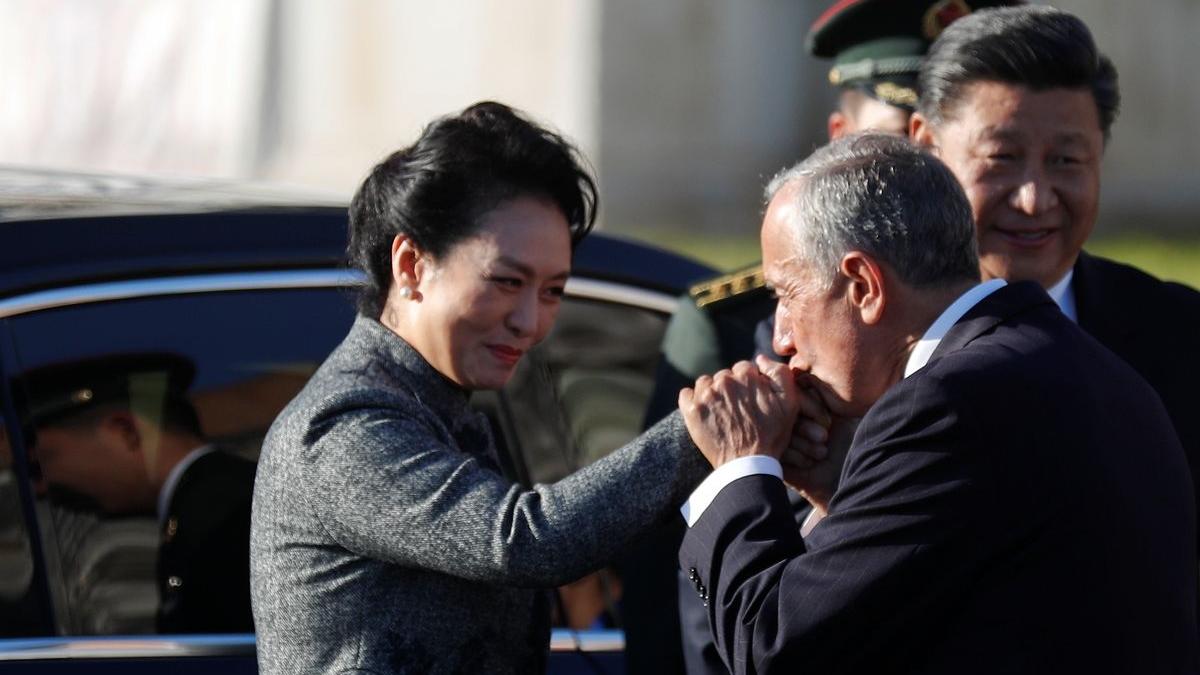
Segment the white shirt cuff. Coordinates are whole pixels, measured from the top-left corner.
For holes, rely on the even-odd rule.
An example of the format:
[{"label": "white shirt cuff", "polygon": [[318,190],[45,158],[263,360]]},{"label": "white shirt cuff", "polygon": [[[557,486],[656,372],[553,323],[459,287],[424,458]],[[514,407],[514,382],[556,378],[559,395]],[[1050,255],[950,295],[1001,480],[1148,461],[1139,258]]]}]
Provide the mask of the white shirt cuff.
[{"label": "white shirt cuff", "polygon": [[689,528],[694,525],[723,488],[737,479],[751,475],[771,475],[782,480],[783,474],[780,462],[774,458],[766,455],[754,455],[738,458],[724,464],[712,472],[692,493],[680,510]]}]

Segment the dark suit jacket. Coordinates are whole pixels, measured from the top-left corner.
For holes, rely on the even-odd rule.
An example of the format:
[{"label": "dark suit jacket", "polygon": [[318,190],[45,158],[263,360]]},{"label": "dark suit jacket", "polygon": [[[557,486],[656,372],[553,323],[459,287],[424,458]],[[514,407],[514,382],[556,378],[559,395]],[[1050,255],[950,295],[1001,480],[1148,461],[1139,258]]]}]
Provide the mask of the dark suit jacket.
[{"label": "dark suit jacket", "polygon": [[696,586],[706,596],[718,648],[734,672],[1099,673],[1180,673],[1198,670],[1193,494],[1179,442],[1153,389],[1127,365],[1066,319],[1040,288],[1025,282],[1000,289],[974,308],[950,330],[926,366],[892,387],[862,419],[828,515],[805,540],[799,536],[780,480],[752,475],[726,486],[686,536],[680,553],[683,567],[696,570]]},{"label": "dark suit jacket", "polygon": [[249,533],[255,466],[252,461],[218,450],[198,458],[183,472],[170,501],[159,551],[158,578],[160,592],[159,631],[165,633],[229,633],[254,631],[250,603],[249,566]]},{"label": "dark suit jacket", "polygon": [[[1194,487],[1200,485],[1200,292],[1180,284],[1161,281],[1132,267],[1083,253],[1075,265],[1073,282],[1079,325],[1138,371],[1157,391],[1174,424],[1189,462]],[[1196,495],[1200,500],[1200,489],[1195,489]]]}]

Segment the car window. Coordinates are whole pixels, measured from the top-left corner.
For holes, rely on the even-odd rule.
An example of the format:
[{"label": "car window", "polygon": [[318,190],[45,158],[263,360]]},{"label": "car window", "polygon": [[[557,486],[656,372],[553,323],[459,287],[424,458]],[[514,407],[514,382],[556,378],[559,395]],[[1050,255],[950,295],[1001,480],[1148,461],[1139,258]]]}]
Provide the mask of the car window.
[{"label": "car window", "polygon": [[[55,367],[74,375],[89,368],[118,372],[119,388],[128,391],[145,425],[163,424],[181,404],[194,412],[204,439],[227,453],[254,460],[268,425],[350,328],[354,309],[346,291],[305,289],[171,295],[51,309],[10,318],[20,373],[16,380],[24,423],[32,423],[46,402],[78,395],[70,376],[55,373]],[[624,445],[639,433],[666,317],[656,311],[593,299],[567,298],[551,335],[525,360],[504,392],[479,395],[475,402],[492,416],[509,475],[526,483],[555,481]],[[142,634],[160,632],[228,632],[237,622],[213,609],[210,623],[173,625],[163,617],[198,580],[186,574],[160,573],[161,562],[183,531],[154,507],[99,503],[105,486],[126,491],[128,472],[153,471],[149,458],[123,464],[125,475],[106,478],[89,462],[108,450],[85,432],[106,419],[102,411],[71,435],[77,458],[46,462],[49,434],[34,432],[33,467],[40,472],[34,488],[57,630],[63,634]],[[608,569],[560,589],[556,624],[578,628],[621,625],[616,611],[622,581]],[[56,399],[42,382],[46,372],[63,381]],[[72,476],[72,464],[79,464],[86,481]],[[212,502],[224,504],[236,496],[222,493]],[[218,589],[208,594],[217,598],[231,595]]]},{"label": "car window", "polygon": [[36,635],[44,631],[45,622],[42,616],[42,607],[35,589],[35,569],[33,552],[22,506],[10,435],[4,422],[0,418],[0,635],[8,637]]},{"label": "car window", "polygon": [[249,631],[247,535],[254,462],[269,424],[350,328],[354,310],[346,292],[339,289],[285,289],[172,295],[61,307],[13,317],[11,334],[20,371],[15,379],[22,425],[32,429],[29,451],[34,469],[37,511],[58,632],[71,635]]},{"label": "car window", "polygon": [[654,369],[667,317],[658,312],[618,303],[572,297],[564,302],[552,332],[521,365],[503,393],[512,430],[506,430],[531,482],[554,482],[608,454],[638,436],[653,385]]},{"label": "car window", "polygon": [[[551,334],[522,362],[506,389],[498,395],[476,395],[476,403],[491,415],[498,429],[497,437],[508,450],[517,477],[527,484],[554,482],[618,449],[639,435],[654,381],[654,370],[667,317],[659,312],[618,303],[569,297],[563,304]],[[622,579],[611,569],[603,569],[558,589],[555,625],[579,629],[622,626],[617,606],[622,594]]]}]

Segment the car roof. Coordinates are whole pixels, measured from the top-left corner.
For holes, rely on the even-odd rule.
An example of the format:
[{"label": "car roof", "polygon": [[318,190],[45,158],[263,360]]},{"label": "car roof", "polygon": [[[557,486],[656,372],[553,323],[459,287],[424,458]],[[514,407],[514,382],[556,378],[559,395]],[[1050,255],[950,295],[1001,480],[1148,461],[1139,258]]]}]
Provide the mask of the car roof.
[{"label": "car roof", "polygon": [[[346,243],[347,211],[343,200],[284,188],[202,180],[170,180],[18,169],[0,167],[0,243],[0,298],[50,288],[104,281],[239,270],[326,268],[342,265]],[[667,250],[596,232],[586,238],[577,250],[573,268],[576,275],[629,283],[676,294],[695,281],[713,275],[713,269]]]}]

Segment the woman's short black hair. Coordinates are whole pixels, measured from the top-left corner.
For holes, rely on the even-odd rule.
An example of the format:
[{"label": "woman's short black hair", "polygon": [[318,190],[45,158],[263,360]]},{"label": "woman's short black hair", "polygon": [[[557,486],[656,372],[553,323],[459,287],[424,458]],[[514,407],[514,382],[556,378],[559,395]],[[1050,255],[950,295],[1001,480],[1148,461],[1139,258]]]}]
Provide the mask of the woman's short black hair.
[{"label": "woman's short black hair", "polygon": [[595,221],[598,198],[595,184],[579,152],[561,136],[533,122],[514,109],[496,102],[478,102],[458,114],[441,117],[427,126],[415,143],[390,155],[373,169],[350,203],[348,257],[350,265],[363,271],[367,278],[358,300],[358,312],[374,317],[380,316],[391,284],[391,244],[399,233],[411,237],[418,247],[436,259],[445,255],[455,244],[475,232],[483,216],[503,202],[523,195],[547,199],[560,209],[569,225],[573,247],[589,232]]},{"label": "woman's short black hair", "polygon": [[1116,69],[1110,60],[1099,51],[1089,30],[1082,20],[1066,12],[1049,7],[1019,6],[981,10],[954,22],[936,40],[927,54],[919,73],[919,111],[936,126],[952,117],[966,87],[974,82],[989,81],[1024,86],[1036,92],[1056,88],[1086,89],[1091,92],[1096,103],[1102,132],[1106,141],[1120,104]]}]

